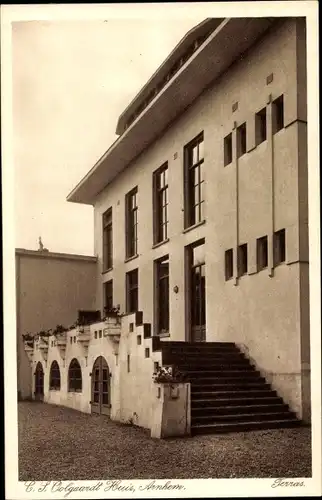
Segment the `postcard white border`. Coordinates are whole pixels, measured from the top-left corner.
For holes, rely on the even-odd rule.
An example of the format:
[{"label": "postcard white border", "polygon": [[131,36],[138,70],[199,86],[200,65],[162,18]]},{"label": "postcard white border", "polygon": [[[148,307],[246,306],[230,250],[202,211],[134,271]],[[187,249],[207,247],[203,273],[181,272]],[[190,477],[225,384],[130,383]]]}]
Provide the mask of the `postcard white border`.
[{"label": "postcard white border", "polygon": [[[303,478],[305,485],[301,487],[284,487],[272,488],[273,479],[249,479],[171,480],[177,484],[184,484],[186,489],[180,492],[156,491],[151,493],[137,489],[135,493],[127,492],[106,492],[102,489],[97,493],[82,492],[69,494],[67,498],[129,498],[208,497],[305,496],[321,494],[321,332],[320,243],[319,143],[318,46],[318,1],[305,1],[249,2],[211,3],[125,4],[25,5],[1,5],[1,29],[2,139],[3,250],[4,328],[5,418],[5,462],[6,498],[13,500],[53,498],[62,499],[62,493],[51,493],[39,491],[42,487],[40,482],[36,484],[33,493],[27,493],[23,482],[18,482],[18,441],[17,437],[16,366],[15,272],[14,249],[14,185],[12,97],[11,56],[11,22],[31,20],[90,20],[112,18],[140,19],[144,18],[171,19],[210,17],[258,17],[303,16],[307,17],[308,123],[309,210],[310,268],[311,371],[312,377],[312,448],[313,478]],[[149,481],[123,481],[122,484],[148,485]],[[99,481],[72,481],[77,485],[95,485]],[[166,480],[157,480],[160,485]]]}]

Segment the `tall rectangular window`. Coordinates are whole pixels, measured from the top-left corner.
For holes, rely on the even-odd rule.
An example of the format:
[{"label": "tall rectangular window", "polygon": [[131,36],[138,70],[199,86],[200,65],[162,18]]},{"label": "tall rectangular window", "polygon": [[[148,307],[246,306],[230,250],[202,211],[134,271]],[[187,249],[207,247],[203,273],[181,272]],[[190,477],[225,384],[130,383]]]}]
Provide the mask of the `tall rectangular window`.
[{"label": "tall rectangular window", "polygon": [[237,156],[238,158],[245,154],[246,152],[246,144],[247,140],[246,133],[246,123],[241,124],[237,129]]},{"label": "tall rectangular window", "polygon": [[233,276],[233,249],[230,249],[225,251],[225,279],[226,281],[232,278]]},{"label": "tall rectangular window", "polygon": [[273,134],[277,133],[277,132],[283,128],[284,128],[284,104],[283,95],[282,95],[272,102],[272,116]]},{"label": "tall rectangular window", "polygon": [[167,256],[155,262],[155,277],[156,305],[155,309],[156,315],[156,328],[158,334],[167,333],[169,332],[169,260],[168,256]]},{"label": "tall rectangular window", "polygon": [[265,141],[267,137],[267,132],[266,111],[266,107],[265,107],[255,115],[255,127],[256,145],[258,145]]},{"label": "tall rectangular window", "polygon": [[257,240],[257,271],[259,271],[267,267],[268,265],[268,241],[267,236],[265,236],[258,239]]},{"label": "tall rectangular window", "polygon": [[126,296],[127,312],[129,313],[136,312],[138,309],[138,269],[136,269],[127,273],[126,274]]},{"label": "tall rectangular window", "polygon": [[187,145],[184,152],[184,158],[185,198],[185,227],[187,228],[204,220],[204,178],[203,174],[204,154],[204,142],[203,133],[202,133]]},{"label": "tall rectangular window", "polygon": [[112,208],[109,208],[103,215],[103,271],[106,271],[112,268],[113,264],[113,240],[112,217]]},{"label": "tall rectangular window", "polygon": [[282,229],[274,233],[273,240],[273,248],[274,262],[274,266],[276,266],[280,264],[285,261],[286,257],[285,235],[285,229]]},{"label": "tall rectangular window", "polygon": [[232,162],[232,133],[229,133],[224,139],[224,167]]},{"label": "tall rectangular window", "polygon": [[113,307],[113,281],[111,280],[109,281],[104,283],[103,286],[103,291],[104,309],[104,313],[106,313],[112,309]]},{"label": "tall rectangular window", "polygon": [[237,259],[238,271],[238,277],[240,277],[248,273],[248,259],[247,244],[243,244],[238,247]]},{"label": "tall rectangular window", "polygon": [[138,250],[138,207],[137,200],[138,188],[136,187],[126,195],[126,203],[125,201],[126,209],[126,258],[132,257],[136,255]]},{"label": "tall rectangular window", "polygon": [[153,175],[153,186],[154,194],[153,198],[154,204],[154,245],[165,240],[168,238],[168,164],[166,163],[156,171]]}]

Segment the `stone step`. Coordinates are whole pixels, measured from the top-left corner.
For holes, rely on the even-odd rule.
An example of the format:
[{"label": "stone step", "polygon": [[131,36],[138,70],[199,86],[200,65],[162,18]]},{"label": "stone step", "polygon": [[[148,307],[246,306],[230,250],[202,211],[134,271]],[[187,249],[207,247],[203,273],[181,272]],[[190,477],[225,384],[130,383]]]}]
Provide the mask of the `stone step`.
[{"label": "stone step", "polygon": [[191,392],[206,391],[212,392],[221,391],[228,391],[242,389],[240,390],[254,389],[267,390],[271,389],[271,386],[263,380],[258,381],[257,379],[254,381],[241,381],[236,379],[232,383],[231,381],[227,382],[223,381],[216,383],[211,382],[209,383],[197,383],[195,382],[191,383]]},{"label": "stone step", "polygon": [[261,421],[261,422],[273,420],[290,420],[294,418],[294,414],[288,411],[286,412],[278,412],[256,413],[246,413],[222,415],[212,414],[213,415],[194,416],[191,420],[192,425],[199,423],[208,423],[237,422],[239,423],[244,422]]},{"label": "stone step", "polygon": [[246,360],[231,360],[226,362],[221,361],[217,362],[211,362],[207,363],[202,361],[199,362],[195,361],[191,363],[186,362],[183,364],[173,363],[178,366],[179,370],[184,371],[197,371],[220,370],[224,370],[239,369],[243,370],[252,369],[256,368]]},{"label": "stone step", "polygon": [[236,375],[241,376],[247,374],[247,375],[252,374],[255,376],[260,376],[260,372],[255,370],[252,366],[241,367],[237,367],[233,366],[235,367],[231,367],[224,369],[213,368],[211,369],[187,369],[181,368],[189,377],[189,381],[191,378],[204,377],[209,377],[213,376],[220,377],[228,377],[232,375]]},{"label": "stone step", "polygon": [[193,391],[191,394],[191,400],[196,401],[199,399],[213,399],[232,398],[232,399],[244,397],[257,397],[276,396],[277,394],[275,390],[269,389],[260,390],[252,389],[247,390],[236,390],[228,391],[230,390],[218,391]]},{"label": "stone step", "polygon": [[237,406],[239,405],[233,405],[217,407],[212,406],[206,407],[191,407],[191,419],[197,416],[208,415],[214,415],[247,414],[260,413],[283,412],[290,412],[288,405],[284,403],[275,404],[271,404],[245,405]]},{"label": "stone step", "polygon": [[282,399],[278,396],[273,395],[259,396],[238,397],[234,398],[222,396],[221,398],[213,398],[195,399],[191,399],[191,411],[193,408],[210,407],[218,407],[254,405],[255,406],[263,404],[273,404],[275,405],[284,403]]},{"label": "stone step", "polygon": [[192,385],[199,384],[203,384],[207,385],[216,384],[236,383],[237,382],[243,383],[266,382],[264,378],[259,375],[255,370],[254,372],[247,372],[241,375],[240,373],[236,372],[231,373],[227,376],[224,375],[220,376],[217,375],[213,376],[203,376],[203,374],[198,372],[197,376],[193,375],[193,376],[189,375],[189,380]]},{"label": "stone step", "polygon": [[209,424],[196,424],[191,426],[191,435],[204,434],[218,433],[239,432],[244,432],[248,431],[269,429],[282,428],[293,427],[301,425],[301,423],[296,417],[285,420],[277,419],[276,420],[264,421],[238,422],[221,423]]}]

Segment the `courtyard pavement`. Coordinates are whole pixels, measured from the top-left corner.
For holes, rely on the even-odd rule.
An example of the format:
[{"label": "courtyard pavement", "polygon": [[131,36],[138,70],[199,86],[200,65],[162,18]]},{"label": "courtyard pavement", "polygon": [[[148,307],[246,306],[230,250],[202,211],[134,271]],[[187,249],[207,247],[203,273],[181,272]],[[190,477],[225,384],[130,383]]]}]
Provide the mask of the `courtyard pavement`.
[{"label": "courtyard pavement", "polygon": [[311,430],[307,427],[288,429],[201,436],[163,440],[150,439],[149,431],[136,427],[116,423],[102,416],[93,416],[61,407],[35,402],[20,402],[18,406],[19,434],[19,481],[27,481],[121,479],[161,479],[220,478],[311,477]]}]

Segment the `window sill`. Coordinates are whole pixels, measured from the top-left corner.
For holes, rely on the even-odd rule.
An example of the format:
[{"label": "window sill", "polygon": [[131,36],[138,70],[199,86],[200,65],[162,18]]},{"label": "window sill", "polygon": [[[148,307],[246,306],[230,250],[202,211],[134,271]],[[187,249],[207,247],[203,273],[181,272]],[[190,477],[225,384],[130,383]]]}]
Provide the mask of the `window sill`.
[{"label": "window sill", "polygon": [[102,275],[107,273],[113,270],[113,266],[105,270],[103,270],[101,274],[102,274]]},{"label": "window sill", "polygon": [[57,391],[55,392],[60,391],[60,388],[55,388],[51,387],[50,389],[49,387],[49,391]]},{"label": "window sill", "polygon": [[268,269],[268,266],[264,266],[266,267],[263,267],[259,269],[257,269],[257,273],[259,273],[260,272]]},{"label": "window sill", "polygon": [[168,242],[169,242],[169,238],[166,239],[157,243],[153,244],[152,249],[158,248],[159,247]]},{"label": "window sill", "polygon": [[81,394],[82,392],[82,390],[77,390],[69,389],[68,392],[71,393],[76,393]]},{"label": "window sill", "polygon": [[124,260],[124,264],[125,263],[129,262],[139,257],[139,254],[136,254],[130,257],[128,257]]},{"label": "window sill", "polygon": [[166,333],[168,332],[164,333],[160,333],[156,335],[160,338],[165,338],[170,337],[170,333]]},{"label": "window sill", "polygon": [[206,222],[205,218],[204,220],[201,221],[193,225],[188,227],[183,230],[183,234],[184,234],[196,228],[205,224]]}]

